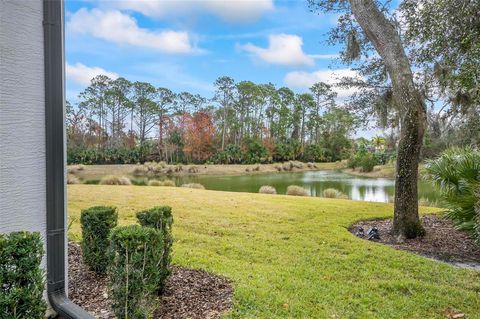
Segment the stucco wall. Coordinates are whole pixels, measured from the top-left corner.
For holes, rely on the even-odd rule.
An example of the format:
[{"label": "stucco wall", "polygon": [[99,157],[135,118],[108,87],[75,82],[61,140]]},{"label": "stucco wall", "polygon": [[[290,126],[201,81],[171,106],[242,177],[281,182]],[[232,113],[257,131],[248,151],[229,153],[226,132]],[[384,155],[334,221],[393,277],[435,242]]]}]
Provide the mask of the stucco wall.
[{"label": "stucco wall", "polygon": [[43,32],[42,22],[43,18],[43,0],[0,0],[0,147],[0,232],[6,233],[20,230],[39,231],[45,239],[46,220],[45,155],[45,134],[44,71]]}]

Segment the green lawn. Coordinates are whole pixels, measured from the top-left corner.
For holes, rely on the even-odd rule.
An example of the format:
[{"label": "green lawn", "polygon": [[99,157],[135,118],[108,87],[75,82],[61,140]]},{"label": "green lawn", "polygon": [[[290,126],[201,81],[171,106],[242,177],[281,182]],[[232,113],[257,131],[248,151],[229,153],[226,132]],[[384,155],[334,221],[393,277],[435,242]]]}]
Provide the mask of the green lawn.
[{"label": "green lawn", "polygon": [[[179,188],[122,186],[68,185],[69,213],[75,220],[70,231],[70,238],[78,239],[80,234],[79,213],[81,209],[98,204],[118,206],[121,224],[135,223],[135,211],[157,205],[172,205],[174,212],[174,263],[188,267],[204,269],[230,278],[235,285],[234,308],[227,318],[445,318],[445,309],[452,308],[465,312],[468,318],[480,318],[480,273],[459,269],[406,252],[356,238],[347,231],[348,226],[360,219],[384,218],[392,215],[392,206],[388,204],[372,203],[320,198],[307,198],[257,194],[220,192]],[[434,211],[426,208],[422,212]]]}]

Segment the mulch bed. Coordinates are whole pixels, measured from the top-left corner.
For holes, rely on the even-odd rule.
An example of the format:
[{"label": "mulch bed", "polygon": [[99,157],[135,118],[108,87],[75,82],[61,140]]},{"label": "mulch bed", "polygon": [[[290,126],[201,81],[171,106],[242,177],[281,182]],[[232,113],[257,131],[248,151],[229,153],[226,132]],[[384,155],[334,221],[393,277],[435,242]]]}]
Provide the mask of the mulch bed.
[{"label": "mulch bed", "polygon": [[363,221],[351,226],[350,230],[353,234],[366,239],[367,236],[361,236],[358,229],[363,228],[365,235],[373,227],[377,227],[380,238],[375,241],[392,246],[397,249],[405,250],[447,262],[459,266],[480,270],[480,248],[468,234],[462,231],[456,230],[453,226],[452,222],[436,215],[426,215],[421,218],[426,232],[424,237],[413,239],[408,239],[401,243],[397,243],[395,239],[391,234],[392,226],[392,220],[385,220]]},{"label": "mulch bed", "polygon": [[[154,318],[161,318],[170,319],[174,318],[207,319],[219,318],[222,313],[231,309],[233,289],[231,284],[226,278],[210,274],[204,271],[173,266],[171,275],[167,281],[165,291],[160,298],[161,306]],[[99,275],[89,270],[82,261],[80,245],[73,243],[69,243],[68,259],[69,263],[69,296],[71,300],[99,319],[106,319],[115,318],[112,311],[108,297],[107,280],[106,276]]]}]

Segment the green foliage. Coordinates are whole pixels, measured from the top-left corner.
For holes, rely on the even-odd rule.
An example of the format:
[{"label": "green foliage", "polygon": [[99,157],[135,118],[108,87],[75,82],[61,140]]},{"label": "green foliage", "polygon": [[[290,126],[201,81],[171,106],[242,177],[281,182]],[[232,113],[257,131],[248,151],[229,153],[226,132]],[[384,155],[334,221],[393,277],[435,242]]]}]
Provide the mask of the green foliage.
[{"label": "green foliage", "polygon": [[86,263],[91,270],[101,273],[106,271],[108,263],[108,258],[105,253],[109,245],[108,238],[110,232],[117,224],[118,215],[116,207],[96,206],[83,210],[82,210],[80,219],[82,230],[82,249],[84,262]]},{"label": "green foliage", "polygon": [[365,150],[360,150],[349,158],[348,161],[347,166],[350,168],[355,168],[360,167],[361,172],[371,172],[375,166],[375,165],[380,164],[379,157],[375,154],[377,153],[371,153]]},{"label": "green foliage", "polygon": [[34,319],[39,319],[44,318],[47,307],[46,303],[43,299],[43,294],[45,286],[44,274],[40,267],[42,259],[44,253],[43,244],[39,233],[20,232],[16,232],[8,235],[0,234],[0,318],[5,319],[21,319],[25,318]]},{"label": "green foliage", "polygon": [[270,161],[270,154],[265,146],[260,140],[252,138],[247,138],[244,142],[244,150],[245,148],[244,156],[244,163],[247,164],[266,163]]},{"label": "green foliage", "polygon": [[293,139],[290,139],[286,142],[280,142],[276,143],[275,148],[275,153],[273,157],[274,160],[279,162],[284,161],[295,160],[300,156],[301,150],[301,146],[299,142]]},{"label": "green foliage", "polygon": [[476,196],[475,211],[476,215],[475,224],[475,236],[478,244],[480,245],[480,187],[476,192]]},{"label": "green foliage", "polygon": [[153,228],[136,225],[120,226],[113,229],[110,235],[110,246],[108,255],[110,259],[110,263],[108,269],[109,287],[113,310],[117,318],[142,319],[151,318],[157,306],[156,298],[157,285],[162,274],[161,264],[163,252],[163,237],[161,232]]},{"label": "green foliage", "polygon": [[213,156],[213,157],[209,160],[215,164],[238,164],[242,163],[243,159],[243,154],[242,154],[240,146],[232,144],[228,144],[223,151],[220,151]]},{"label": "green foliage", "polygon": [[165,281],[171,272],[170,266],[171,260],[171,254],[173,241],[172,230],[173,219],[172,212],[172,208],[169,206],[161,206],[137,212],[136,216],[140,225],[147,227],[151,227],[156,229],[162,233],[163,241],[163,252],[160,270],[161,272],[158,279],[157,288],[159,292],[163,291],[165,285]]},{"label": "green foliage", "polygon": [[445,205],[448,209],[447,217],[454,221],[457,227],[460,229],[473,232],[478,222],[478,217],[475,211],[475,205],[478,199],[475,193],[480,188],[480,151],[469,148],[454,148],[446,151],[437,159],[428,161],[425,168],[426,176],[432,183],[440,189],[441,195]]},{"label": "green foliage", "polygon": [[304,161],[313,162],[326,162],[325,151],[319,144],[310,144],[305,147],[304,151],[303,158]]}]

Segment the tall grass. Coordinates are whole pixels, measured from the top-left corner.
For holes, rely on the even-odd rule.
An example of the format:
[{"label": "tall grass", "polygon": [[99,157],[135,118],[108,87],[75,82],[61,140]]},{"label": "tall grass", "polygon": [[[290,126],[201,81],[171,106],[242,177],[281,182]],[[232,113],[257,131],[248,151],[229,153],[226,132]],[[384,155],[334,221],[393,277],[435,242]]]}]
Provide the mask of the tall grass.
[{"label": "tall grass", "polygon": [[346,199],[350,198],[347,195],[340,191],[334,188],[328,188],[324,190],[323,191],[323,197],[328,198]]},{"label": "tall grass", "polygon": [[310,194],[307,190],[300,186],[296,185],[291,185],[287,187],[286,195],[297,196],[310,196]]},{"label": "tall grass", "polygon": [[188,183],[186,184],[182,184],[181,187],[189,188],[200,189],[205,189],[205,188],[202,184],[196,183]]},{"label": "tall grass", "polygon": [[277,194],[277,193],[276,189],[272,186],[266,185],[262,186],[261,186],[259,190],[259,193],[268,194]]},{"label": "tall grass", "polygon": [[130,179],[128,177],[124,176],[119,177],[117,176],[105,176],[100,180],[99,184],[104,185],[130,185],[132,184]]}]

